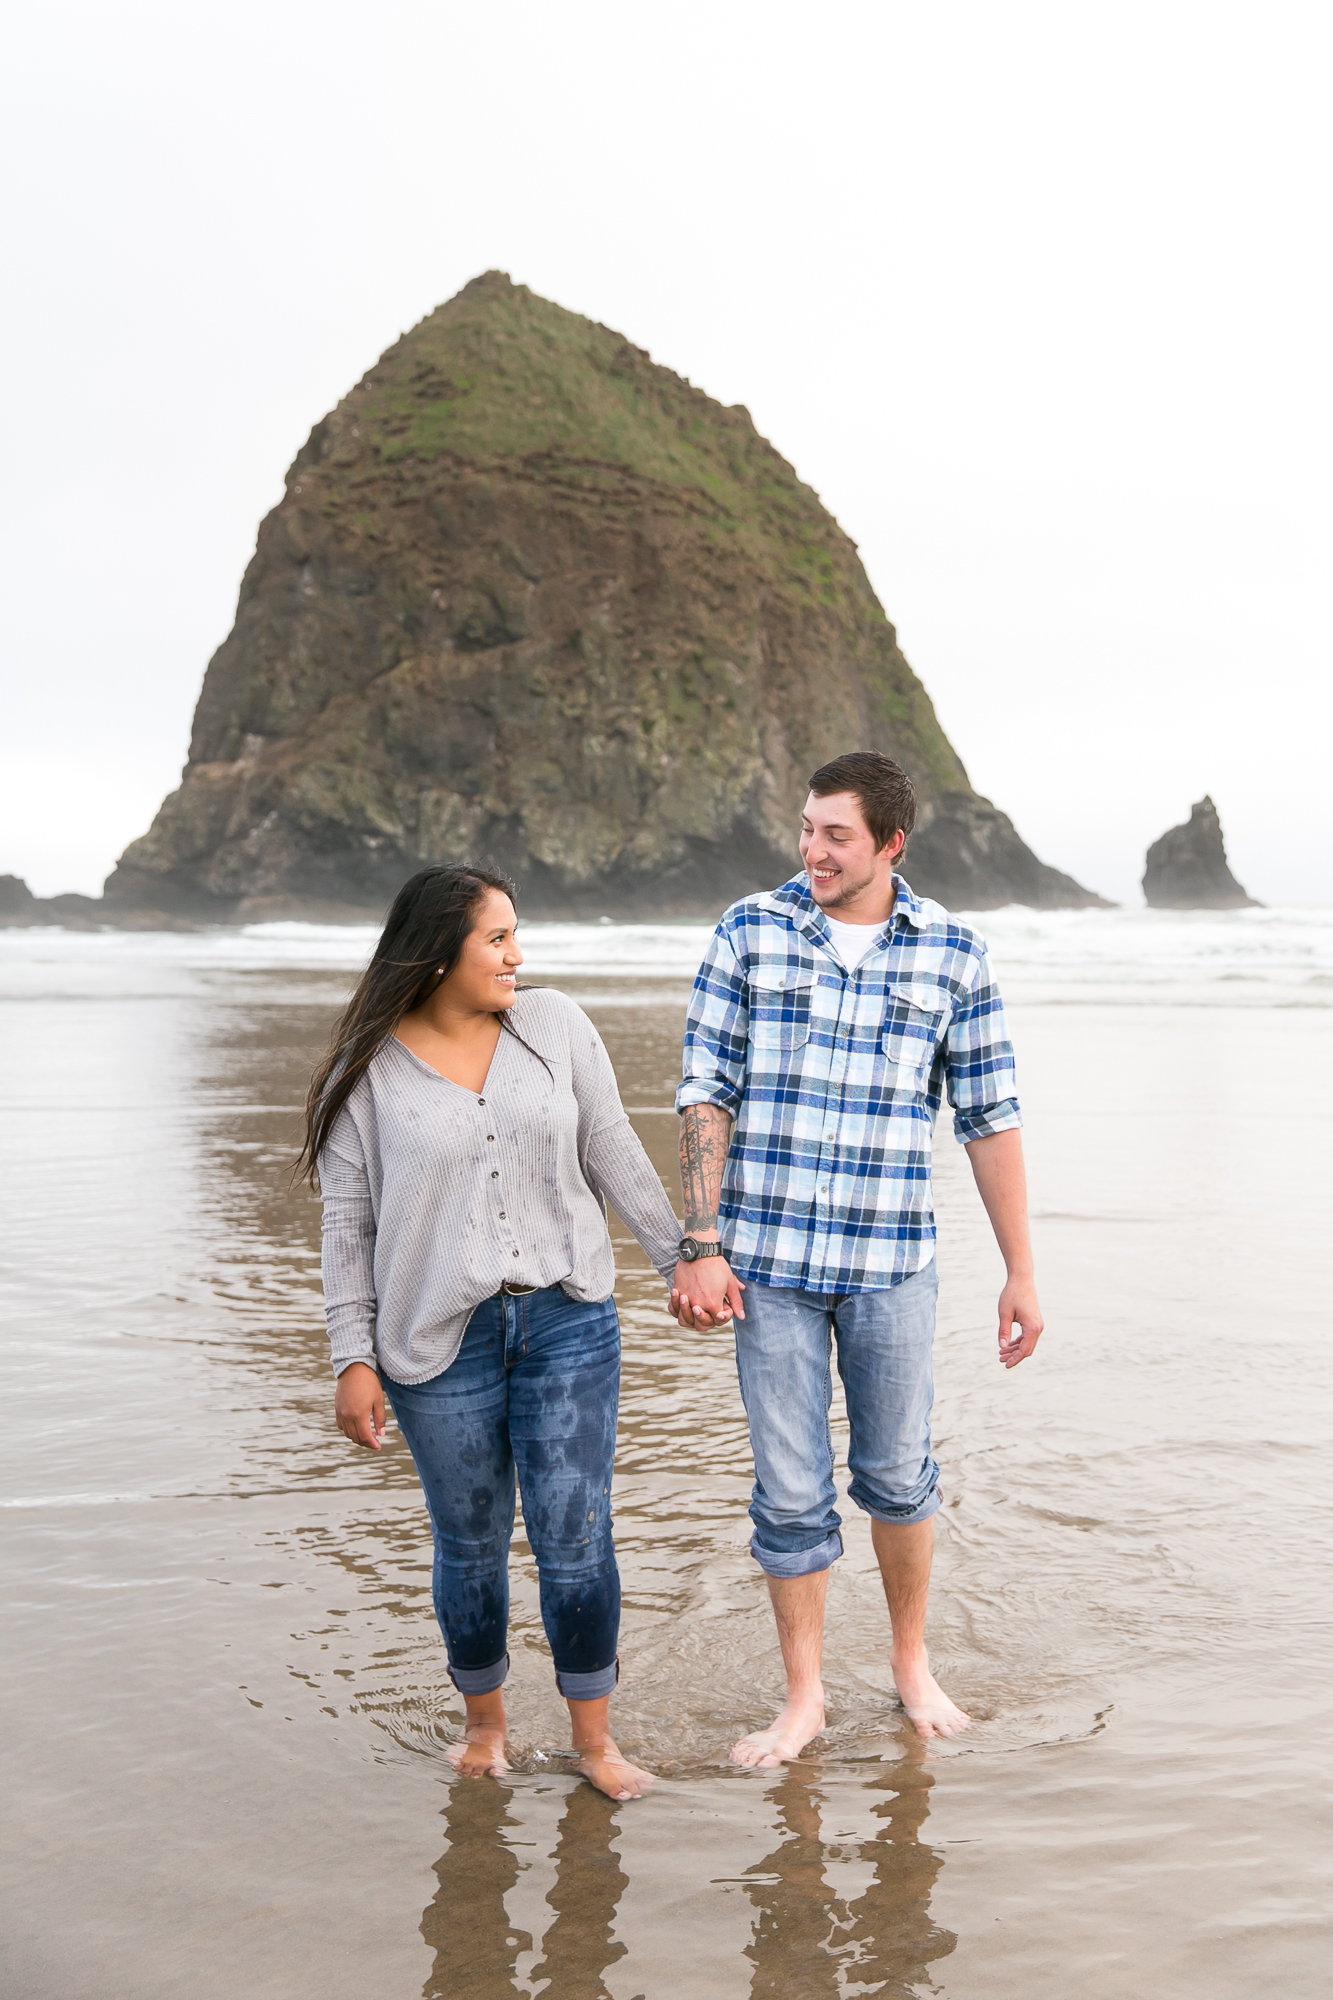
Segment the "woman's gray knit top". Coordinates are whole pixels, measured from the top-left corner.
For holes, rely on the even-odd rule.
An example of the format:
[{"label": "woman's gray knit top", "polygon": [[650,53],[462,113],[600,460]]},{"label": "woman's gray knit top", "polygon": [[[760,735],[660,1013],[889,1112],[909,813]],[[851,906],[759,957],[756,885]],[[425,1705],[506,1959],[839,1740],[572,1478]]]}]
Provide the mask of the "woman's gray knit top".
[{"label": "woman's gray knit top", "polygon": [[480,1094],[448,1081],[392,1037],[378,1051],[337,1118],[319,1160],[323,1213],[322,1283],[335,1373],[356,1361],[377,1364],[395,1381],[414,1385],[441,1373],[455,1359],[471,1312],[503,1282],[563,1289],[576,1300],[599,1301],[611,1295],[615,1272],[603,1201],[610,1200],[669,1284],[681,1232],[662,1186],[623,1110],[609,1056],[587,1016],[558,991],[520,991],[509,1015],[514,1026],[554,1073],[504,1030]]}]

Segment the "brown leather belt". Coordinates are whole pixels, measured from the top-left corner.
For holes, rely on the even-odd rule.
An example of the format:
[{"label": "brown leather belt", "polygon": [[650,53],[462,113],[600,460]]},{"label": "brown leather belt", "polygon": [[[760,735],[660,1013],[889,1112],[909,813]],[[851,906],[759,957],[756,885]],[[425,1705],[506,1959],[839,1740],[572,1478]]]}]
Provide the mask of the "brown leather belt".
[{"label": "brown leather belt", "polygon": [[530,1294],[539,1288],[531,1285],[519,1284],[508,1281],[502,1281],[500,1288],[501,1293],[512,1296],[518,1296]]}]

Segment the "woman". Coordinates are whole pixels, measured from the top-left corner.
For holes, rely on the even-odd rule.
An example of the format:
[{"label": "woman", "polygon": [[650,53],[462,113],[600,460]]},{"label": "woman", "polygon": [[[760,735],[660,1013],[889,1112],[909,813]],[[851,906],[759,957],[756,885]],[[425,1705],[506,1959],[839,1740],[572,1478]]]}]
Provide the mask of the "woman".
[{"label": "woman", "polygon": [[620,1588],[611,1530],[611,1490],[619,1380],[619,1335],[604,1198],[609,1197],[669,1283],[680,1233],[659,1181],[624,1113],[607,1053],[586,1015],[556,991],[518,991],[513,884],[488,870],[445,865],[421,870],[397,895],[371,962],[342,1017],[310,1089],[302,1169],[318,1180],[324,1203],[323,1276],[340,1430],[362,1447],[380,1448],[386,1394],[422,1481],[434,1535],[433,1593],[452,1677],[466,1704],[465,1734],[449,1755],[463,1773],[497,1775],[507,1770],[502,1685],[507,1671],[508,1561],[518,1479],[527,1534],[538,1565],[542,1615],[581,1770],[612,1799],[639,1797],[652,1780],[622,1758],[608,1730],[608,1700],[616,1681]]}]

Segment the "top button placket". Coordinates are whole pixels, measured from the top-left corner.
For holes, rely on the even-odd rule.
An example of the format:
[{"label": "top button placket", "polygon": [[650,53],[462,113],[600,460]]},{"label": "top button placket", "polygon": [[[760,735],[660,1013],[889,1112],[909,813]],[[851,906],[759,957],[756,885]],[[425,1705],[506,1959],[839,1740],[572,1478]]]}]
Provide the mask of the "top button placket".
[{"label": "top button placket", "polygon": [[842,982],[829,1055],[819,1153],[816,1170],[816,1190],[815,1205],[817,1225],[827,1234],[832,1228],[831,1189],[836,1148],[836,1131],[850,1051],[850,1030],[847,1018],[849,1001],[854,1011],[855,1002],[852,975],[837,961]]}]

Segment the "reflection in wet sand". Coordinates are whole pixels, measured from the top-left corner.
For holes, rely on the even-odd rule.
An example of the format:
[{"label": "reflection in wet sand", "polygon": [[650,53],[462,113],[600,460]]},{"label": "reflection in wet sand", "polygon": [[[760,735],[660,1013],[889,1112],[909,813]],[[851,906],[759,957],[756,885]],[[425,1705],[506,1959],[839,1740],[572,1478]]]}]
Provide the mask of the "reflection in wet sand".
[{"label": "reflection in wet sand", "polygon": [[450,1843],[435,1866],[439,1889],[422,1916],[421,1933],[434,1954],[434,1964],[422,1992],[426,2000],[485,2000],[512,1989],[519,1951],[531,1950],[532,1940],[512,1931],[504,1902],[520,1876],[518,1859],[504,1834],[519,1823],[508,1814],[509,1789],[498,1783],[467,1780],[454,1785],[446,1815]]},{"label": "reflection in wet sand", "polygon": [[[922,1840],[933,1779],[922,1746],[910,1744],[892,1766],[821,1766],[816,1759],[774,1774],[771,1780],[730,1779],[750,1851],[767,1848],[739,1878],[710,1876],[711,1856],[702,1845],[673,1844],[674,1895],[692,1910],[741,1889],[753,1909],[747,1928],[731,1929],[731,1961],[715,1964],[706,1988],[698,1986],[698,1958],[668,1934],[660,1937],[652,1992],[734,1992],[799,2000],[877,1992],[889,2000],[914,2000],[956,1940],[932,1920],[931,1899],[944,1857]],[[587,1786],[454,1781],[444,1815],[450,1843],[435,1867],[439,1888],[422,1916],[422,1933],[434,1956],[423,2000],[493,2000],[512,1992],[558,2000],[620,2000],[641,1990],[642,1959],[637,1957],[624,1988],[611,1975],[628,1951],[619,1907],[631,1881],[621,1847],[647,1826],[626,1819]]]},{"label": "reflection in wet sand", "polygon": [[[613,1937],[617,1907],[628,1882],[612,1843],[617,1830],[611,1802],[581,1783],[566,1791],[550,1857],[555,1877],[538,1908],[515,1909],[521,1870],[537,1872],[541,1858],[530,1836],[538,1827],[511,1811],[519,1802],[508,1785],[463,1779],[453,1785],[445,1817],[451,1843],[435,1867],[440,1888],[422,1917],[422,1933],[434,1953],[432,1972],[423,1989],[423,2000],[490,2000],[509,1991],[543,1995],[545,2000],[612,2000],[605,1983],[605,1972],[626,1954],[627,1946]],[[561,1796],[545,1787],[522,1802],[532,1809]]]},{"label": "reflection in wet sand", "polygon": [[552,2000],[608,2000],[605,1973],[626,1954],[627,1946],[613,1937],[617,1908],[628,1881],[612,1843],[617,1828],[611,1801],[579,1783],[568,1793],[554,1856],[556,1880],[546,1899],[557,1914],[542,1942],[542,1955],[531,1971],[532,1986]]},{"label": "reflection in wet sand", "polygon": [[[765,1783],[729,1780],[749,1829],[746,1846],[768,1848],[739,1878],[709,1877],[710,1857],[703,1847],[671,1850],[675,1898],[701,1916],[700,1904],[740,1888],[752,1907],[748,1940],[732,1926],[733,1954],[699,1984],[700,1966],[682,1938],[664,1934],[658,1940],[649,1992],[733,1993],[812,2000],[861,1992],[914,2000],[956,1940],[931,1919],[931,1899],[943,1856],[921,1840],[932,1783],[923,1749],[909,1745],[900,1762],[867,1781],[863,1767],[794,1766]],[[544,2000],[620,2000],[642,1990],[641,1955],[623,1986],[612,1974],[628,1953],[619,1906],[631,1881],[621,1851],[628,1827],[610,1804],[585,1786],[538,1782],[519,1786],[459,1780],[452,1784],[445,1814],[449,1845],[434,1868],[439,1887],[422,1917],[421,1932],[434,1957],[422,2000],[497,2000],[506,1993],[544,1996]]]},{"label": "reflection in wet sand", "polygon": [[[816,1767],[793,1764],[783,1775],[772,1796],[779,1815],[780,1844],[743,1879],[758,1914],[754,1937],[745,1954],[754,1966],[752,1996],[836,1996],[872,1991],[890,2000],[914,2000],[933,1963],[953,1950],[955,1938],[932,1923],[930,1897],[944,1858],[920,1842],[932,1783],[922,1750],[910,1750],[896,1770],[867,1784],[856,1780],[857,1800],[846,1800],[847,1782],[830,1784]],[[868,1811],[884,1824],[870,1839],[857,1840],[844,1818],[863,1818]]]}]

